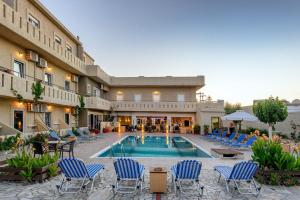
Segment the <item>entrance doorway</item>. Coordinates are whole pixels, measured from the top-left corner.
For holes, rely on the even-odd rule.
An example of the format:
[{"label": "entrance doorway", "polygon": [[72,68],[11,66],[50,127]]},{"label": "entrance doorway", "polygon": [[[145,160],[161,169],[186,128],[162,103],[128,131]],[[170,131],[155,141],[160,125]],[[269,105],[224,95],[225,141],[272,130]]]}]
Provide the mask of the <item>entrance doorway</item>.
[{"label": "entrance doorway", "polygon": [[141,116],[137,116],[137,128],[138,130],[141,129],[142,123],[144,126],[144,128],[146,132],[164,132],[166,131],[167,117],[163,117],[157,116],[159,117],[154,116],[148,117]]},{"label": "entrance doorway", "polygon": [[98,115],[90,114],[89,117],[89,123],[88,125],[89,129],[96,129],[100,130],[100,125],[103,118],[103,116],[102,115]]},{"label": "entrance doorway", "polygon": [[23,132],[24,120],[24,112],[20,110],[14,110],[14,118],[13,120],[14,128],[20,131],[21,132]]},{"label": "entrance doorway", "polygon": [[220,118],[218,117],[211,117],[211,126],[212,130],[213,130],[217,128],[217,129],[220,128]]},{"label": "entrance doorway", "polygon": [[172,129],[174,133],[192,133],[192,117],[172,117]]}]

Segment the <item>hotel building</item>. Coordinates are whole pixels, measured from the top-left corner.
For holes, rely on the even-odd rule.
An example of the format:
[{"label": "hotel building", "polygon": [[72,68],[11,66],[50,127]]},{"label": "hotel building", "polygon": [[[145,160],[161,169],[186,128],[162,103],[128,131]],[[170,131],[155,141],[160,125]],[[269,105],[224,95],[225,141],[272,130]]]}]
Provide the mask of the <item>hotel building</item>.
[{"label": "hotel building", "polygon": [[[116,77],[108,75],[98,66],[90,55],[86,52],[78,36],[74,36],[70,31],[37,0],[0,0],[0,134],[13,134],[15,130],[27,133],[36,132],[51,128],[55,130],[68,129],[77,125],[94,129],[100,129],[101,122],[106,121],[113,116],[114,120],[125,126],[146,124],[159,125],[167,124],[171,127],[175,124],[181,127],[182,132],[190,132],[193,125],[198,124],[202,127],[207,124],[211,127],[219,126],[220,116],[224,115],[224,101],[199,101],[196,96],[196,92],[202,88],[205,84],[204,76],[186,77],[173,77],[169,76],[161,77]],[[85,106],[77,122],[74,116],[74,107],[79,105],[79,96],[83,96]],[[41,99],[33,100],[38,96],[32,93],[40,93],[37,85],[42,87]]]}]

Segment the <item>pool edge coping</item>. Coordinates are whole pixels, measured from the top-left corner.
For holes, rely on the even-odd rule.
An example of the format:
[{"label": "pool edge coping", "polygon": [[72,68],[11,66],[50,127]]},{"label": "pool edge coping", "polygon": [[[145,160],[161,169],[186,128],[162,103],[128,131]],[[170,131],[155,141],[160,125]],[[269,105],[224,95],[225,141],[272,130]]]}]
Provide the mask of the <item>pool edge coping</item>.
[{"label": "pool edge coping", "polygon": [[[100,158],[98,159],[105,158],[119,158],[117,157],[99,157],[98,155],[102,154],[103,153],[113,146],[121,142],[131,135],[127,135],[122,138],[118,140],[112,144],[108,146],[101,150],[89,157],[91,159]],[[179,136],[181,137],[189,142],[194,146],[205,153],[211,157],[204,158],[206,157],[176,157],[177,158],[185,158],[190,159],[194,158],[209,159],[219,159],[213,156],[206,150],[202,148],[193,142],[189,139],[184,136]],[[172,157],[131,157],[134,158],[164,158],[171,159],[175,157]]]}]

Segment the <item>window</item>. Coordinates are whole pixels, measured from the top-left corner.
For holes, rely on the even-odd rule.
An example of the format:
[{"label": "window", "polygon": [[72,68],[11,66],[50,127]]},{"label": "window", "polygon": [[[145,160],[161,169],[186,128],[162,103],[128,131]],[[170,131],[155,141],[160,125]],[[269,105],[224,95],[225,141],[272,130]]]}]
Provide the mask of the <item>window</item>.
[{"label": "window", "polygon": [[62,41],[60,37],[56,35],[54,35],[54,39],[56,43],[61,45],[62,43]]},{"label": "window", "polygon": [[49,127],[51,127],[51,112],[46,112],[45,115],[45,124]]},{"label": "window", "polygon": [[36,28],[40,28],[40,24],[39,20],[38,20],[30,14],[28,16],[28,20],[31,25]]},{"label": "window", "polygon": [[69,125],[70,123],[70,117],[69,113],[65,113],[65,123]]},{"label": "window", "polygon": [[91,85],[89,84],[87,84],[87,94],[91,95]]},{"label": "window", "polygon": [[100,90],[98,88],[94,87],[93,90],[93,96],[100,97]]},{"label": "window", "polygon": [[123,93],[119,92],[118,91],[116,98],[117,101],[123,101],[124,97],[123,98]]},{"label": "window", "polygon": [[141,100],[141,94],[136,94],[134,95],[134,99],[136,102],[140,102]]},{"label": "window", "polygon": [[70,45],[66,44],[66,50],[71,53],[72,53],[72,47]]},{"label": "window", "polygon": [[47,85],[51,86],[52,84],[52,74],[46,73],[45,73],[44,77],[44,81]]},{"label": "window", "polygon": [[13,65],[14,69],[13,69],[14,71],[14,75],[20,77],[25,78],[25,74],[24,63],[20,62],[16,60],[14,60],[14,67]]},{"label": "window", "polygon": [[155,102],[159,102],[160,100],[160,96],[159,92],[154,92],[153,95],[153,101]]},{"label": "window", "polygon": [[65,81],[65,90],[70,90],[70,82],[69,81]]},{"label": "window", "polygon": [[177,101],[180,102],[184,102],[185,101],[185,97],[184,94],[178,94],[177,97]]}]

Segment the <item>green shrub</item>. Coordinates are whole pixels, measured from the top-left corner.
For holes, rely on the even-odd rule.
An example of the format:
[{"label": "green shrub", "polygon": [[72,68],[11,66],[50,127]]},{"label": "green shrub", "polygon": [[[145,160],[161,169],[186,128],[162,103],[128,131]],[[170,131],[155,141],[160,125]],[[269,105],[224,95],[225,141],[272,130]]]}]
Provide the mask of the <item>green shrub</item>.
[{"label": "green shrub", "polygon": [[18,138],[20,138],[20,134],[19,133],[15,136],[6,137],[2,140],[0,140],[0,151],[9,150],[12,148],[17,141]]},{"label": "green shrub", "polygon": [[280,176],[276,173],[271,173],[270,178],[270,184],[273,185],[279,185],[280,183]]},{"label": "green shrub", "polygon": [[259,139],[253,144],[252,149],[253,153],[252,158],[254,161],[258,162],[261,169],[280,170],[299,170],[300,168],[300,158],[296,159],[294,156],[289,153],[283,151],[281,144],[274,141],[265,141],[261,139]]},{"label": "green shrub", "polygon": [[[8,166],[16,168],[22,168],[21,172],[20,170],[20,175],[30,182],[32,179],[34,175],[33,171],[37,168],[41,168],[46,166],[57,162],[59,158],[59,156],[57,152],[53,155],[48,154],[44,154],[39,157],[33,157],[32,152],[33,151],[26,151],[24,146],[22,146],[20,150],[19,148],[18,150],[15,157],[11,159],[6,160]],[[50,177],[55,176],[58,170],[54,167],[50,166],[48,170],[48,173]],[[55,165],[54,165],[54,166],[58,167]]]},{"label": "green shrub", "polygon": [[49,176],[49,177],[53,177],[57,175],[58,173],[59,168],[58,167],[57,165],[52,165],[48,167],[48,172],[47,172]]}]

